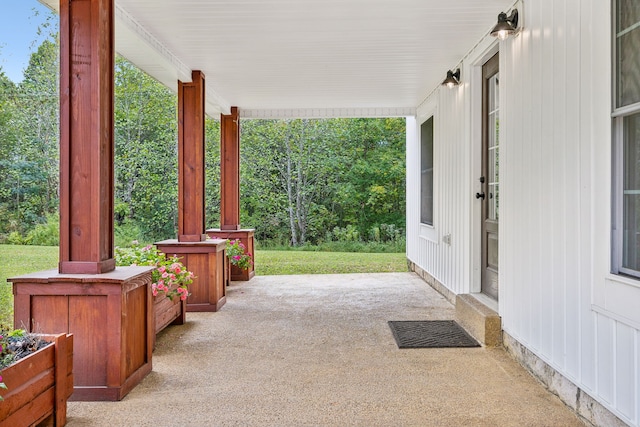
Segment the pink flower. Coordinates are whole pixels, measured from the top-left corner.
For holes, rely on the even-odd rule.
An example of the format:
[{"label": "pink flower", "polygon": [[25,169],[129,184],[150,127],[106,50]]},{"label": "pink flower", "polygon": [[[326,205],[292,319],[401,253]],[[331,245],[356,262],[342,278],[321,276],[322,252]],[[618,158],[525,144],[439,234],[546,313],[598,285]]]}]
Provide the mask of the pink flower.
[{"label": "pink flower", "polygon": [[183,301],[187,299],[188,295],[186,293],[182,293],[184,294],[181,294],[180,299]]},{"label": "pink flower", "polygon": [[153,296],[157,296],[158,294],[158,290],[155,288],[153,288],[152,293]]},{"label": "pink flower", "polygon": [[233,256],[233,259],[236,260],[240,260],[241,258],[241,256],[240,255],[237,255]]},{"label": "pink flower", "polygon": [[166,271],[162,273],[161,277],[164,279],[168,278],[169,277],[169,273],[167,273]]},{"label": "pink flower", "polygon": [[164,266],[162,266],[158,268],[158,270],[161,274],[165,272],[166,271],[166,267]]},{"label": "pink flower", "polygon": [[181,269],[181,264],[179,263],[173,263],[170,268],[176,273],[180,273]]}]

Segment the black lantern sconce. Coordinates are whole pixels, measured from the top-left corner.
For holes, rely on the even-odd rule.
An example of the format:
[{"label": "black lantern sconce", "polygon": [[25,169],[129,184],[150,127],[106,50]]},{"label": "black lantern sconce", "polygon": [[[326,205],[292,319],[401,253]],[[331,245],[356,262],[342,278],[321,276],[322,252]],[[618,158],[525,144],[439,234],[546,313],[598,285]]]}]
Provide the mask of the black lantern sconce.
[{"label": "black lantern sconce", "polygon": [[451,70],[447,71],[447,76],[443,82],[442,83],[443,86],[447,86],[448,88],[452,88],[455,86],[459,85],[460,81],[460,69],[458,68],[455,72]]},{"label": "black lantern sconce", "polygon": [[490,34],[493,36],[497,37],[501,40],[504,40],[511,35],[517,33],[518,19],[518,10],[514,9],[509,16],[506,13],[502,12],[498,15],[498,21],[492,30]]}]

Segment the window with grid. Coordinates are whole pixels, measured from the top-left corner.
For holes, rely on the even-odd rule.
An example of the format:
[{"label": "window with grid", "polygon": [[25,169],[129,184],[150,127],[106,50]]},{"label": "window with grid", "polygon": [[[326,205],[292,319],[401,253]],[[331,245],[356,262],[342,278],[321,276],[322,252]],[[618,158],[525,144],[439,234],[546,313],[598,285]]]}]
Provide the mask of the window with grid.
[{"label": "window with grid", "polygon": [[614,141],[613,196],[613,250],[612,269],[614,273],[620,273],[640,277],[640,0],[614,0],[613,29],[613,67],[614,71],[613,92],[613,137]]}]

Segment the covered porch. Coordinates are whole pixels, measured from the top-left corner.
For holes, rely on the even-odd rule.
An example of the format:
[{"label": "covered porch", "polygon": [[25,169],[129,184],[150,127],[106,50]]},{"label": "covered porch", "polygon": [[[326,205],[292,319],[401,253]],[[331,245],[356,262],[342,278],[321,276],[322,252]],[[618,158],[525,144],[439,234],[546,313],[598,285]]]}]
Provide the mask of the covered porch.
[{"label": "covered porch", "polygon": [[158,337],[152,372],[120,402],[69,402],[68,426],[154,425],[159,426],[310,426],[362,425],[367,426],[583,426],[577,416],[527,372],[504,349],[486,348],[398,349],[386,321],[391,320],[445,320],[455,318],[455,307],[413,273],[382,273],[376,274],[273,276],[257,276],[249,282],[230,285],[226,307],[218,313],[190,313],[188,324],[167,329]]},{"label": "covered porch", "polygon": [[[283,1],[189,2],[126,0],[61,1],[62,88],[61,219],[60,275],[88,274],[97,283],[113,269],[113,112],[112,67],[116,51],[178,93],[180,170],[178,245],[206,246],[202,204],[202,124],[204,113],[229,120],[234,167],[240,143],[238,122],[250,118],[407,117],[407,256],[416,272],[450,299],[484,290],[483,281],[501,285],[490,301],[501,320],[506,345],[519,348],[530,369],[544,371],[546,381],[571,407],[597,425],[639,425],[639,282],[611,271],[611,209],[612,173],[612,19],[618,2],[581,0],[568,4],[554,1],[464,0],[451,4],[433,0],[371,1]],[[134,379],[150,374],[117,408],[107,403],[73,403],[69,410],[71,423],[115,424],[121,412],[123,425],[140,416],[141,424],[197,424],[312,425],[358,423],[365,425],[462,425],[569,425],[580,422],[502,351],[489,349],[397,351],[386,325],[387,320],[453,317],[453,308],[416,275],[407,274],[378,288],[374,275],[357,284],[352,277],[299,278],[293,285],[280,277],[229,288],[229,306],[219,313],[197,313],[183,330],[169,330],[160,337],[153,373],[149,351]],[[222,201],[221,229],[239,230],[237,180]],[[500,41],[490,36],[498,13],[520,11],[516,37]],[[440,86],[446,75],[458,76],[451,90]],[[488,200],[493,200],[495,217],[486,218]],[[133,381],[119,388],[117,398],[127,393]],[[637,114],[638,103],[618,114]],[[639,28],[636,19],[622,35]],[[109,370],[109,381],[118,374],[118,367]]]}]

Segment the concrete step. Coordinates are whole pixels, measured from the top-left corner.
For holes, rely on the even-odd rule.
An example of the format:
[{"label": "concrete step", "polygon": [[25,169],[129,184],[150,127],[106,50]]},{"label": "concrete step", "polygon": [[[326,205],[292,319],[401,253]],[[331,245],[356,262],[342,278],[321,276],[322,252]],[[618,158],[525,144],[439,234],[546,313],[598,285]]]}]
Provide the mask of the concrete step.
[{"label": "concrete step", "polygon": [[498,307],[496,302],[481,294],[462,294],[456,296],[456,321],[463,327],[476,339],[483,345],[489,347],[502,346],[502,338],[501,319],[497,312]]}]

